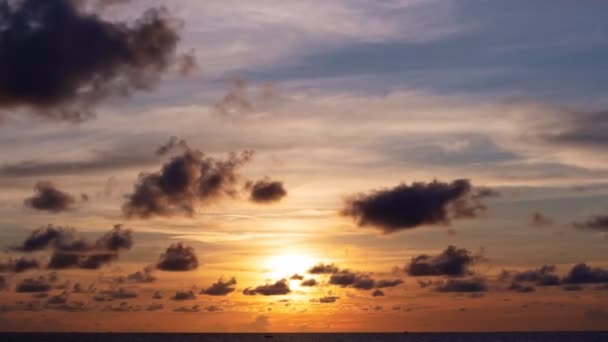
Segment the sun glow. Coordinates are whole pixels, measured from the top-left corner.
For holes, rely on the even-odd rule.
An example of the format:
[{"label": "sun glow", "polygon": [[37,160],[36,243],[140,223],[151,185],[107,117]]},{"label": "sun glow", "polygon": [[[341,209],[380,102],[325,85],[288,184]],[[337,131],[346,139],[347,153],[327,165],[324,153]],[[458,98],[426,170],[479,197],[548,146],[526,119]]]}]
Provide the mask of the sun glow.
[{"label": "sun glow", "polygon": [[308,254],[282,254],[270,257],[266,262],[265,267],[268,276],[273,279],[276,280],[284,278],[288,278],[296,273],[301,275],[305,274],[308,269],[316,263],[316,259]]}]

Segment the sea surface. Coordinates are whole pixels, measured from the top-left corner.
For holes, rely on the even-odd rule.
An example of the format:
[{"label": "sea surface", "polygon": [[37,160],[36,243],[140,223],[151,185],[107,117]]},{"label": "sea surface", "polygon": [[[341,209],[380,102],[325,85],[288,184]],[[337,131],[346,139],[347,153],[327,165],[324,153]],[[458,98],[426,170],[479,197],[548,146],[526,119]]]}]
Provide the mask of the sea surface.
[{"label": "sea surface", "polygon": [[342,333],[330,334],[275,334],[271,333],[263,334],[179,334],[101,333],[97,334],[83,333],[67,333],[47,334],[35,333],[31,334],[25,333],[0,333],[0,341],[7,342],[34,341],[39,342],[80,342],[87,341],[138,342],[186,342],[207,341],[214,342],[255,341],[302,342],[316,341],[345,342],[371,341],[386,342],[398,341],[409,342],[474,342],[479,341],[502,342],[565,342],[608,341],[608,332],[604,333],[396,333],[388,334],[360,333],[346,334]]}]

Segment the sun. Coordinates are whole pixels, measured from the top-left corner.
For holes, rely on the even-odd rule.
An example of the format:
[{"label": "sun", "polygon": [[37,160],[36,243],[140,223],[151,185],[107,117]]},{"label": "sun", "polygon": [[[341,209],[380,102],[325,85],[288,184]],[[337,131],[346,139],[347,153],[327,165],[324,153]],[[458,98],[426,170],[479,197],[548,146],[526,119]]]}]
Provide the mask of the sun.
[{"label": "sun", "polygon": [[268,270],[267,274],[270,278],[278,280],[284,278],[288,278],[296,273],[301,275],[305,274],[307,270],[315,264],[316,259],[310,255],[306,254],[282,254],[278,255],[274,255],[266,260],[265,269]]}]

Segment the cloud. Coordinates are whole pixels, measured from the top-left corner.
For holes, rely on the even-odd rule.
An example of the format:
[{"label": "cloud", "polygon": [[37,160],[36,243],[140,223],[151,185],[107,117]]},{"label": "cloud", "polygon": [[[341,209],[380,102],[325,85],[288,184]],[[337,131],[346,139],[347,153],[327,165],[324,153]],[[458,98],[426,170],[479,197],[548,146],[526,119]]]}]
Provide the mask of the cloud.
[{"label": "cloud", "polygon": [[608,283],[608,269],[604,269],[597,267],[591,267],[584,263],[580,263],[572,267],[572,268],[564,278],[563,282],[567,284],[574,284],[597,283]]},{"label": "cloud", "polygon": [[155,268],[166,271],[189,271],[198,268],[198,260],[193,248],[186,246],[181,243],[177,243],[169,246],[165,252],[160,255]]},{"label": "cloud", "polygon": [[197,298],[195,293],[192,291],[177,291],[171,299],[177,301],[194,300]]},{"label": "cloud", "polygon": [[24,279],[19,283],[17,284],[16,288],[16,292],[24,293],[47,292],[52,289],[52,285],[50,280],[45,277],[41,276],[37,278],[28,278]]},{"label": "cloud", "polygon": [[608,216],[600,215],[589,218],[587,221],[580,223],[574,223],[574,226],[579,229],[596,231],[603,232],[608,232]]},{"label": "cloud", "polygon": [[120,287],[119,288],[100,291],[99,294],[101,296],[105,296],[107,301],[107,299],[111,299],[109,300],[117,299],[128,299],[137,298],[138,294],[137,293],[126,288]]},{"label": "cloud", "polygon": [[531,286],[522,284],[517,282],[512,282],[508,289],[515,292],[524,293],[534,292],[535,290],[535,288]]},{"label": "cloud", "polygon": [[21,257],[19,258],[10,258],[4,261],[0,261],[0,272],[21,273],[33,269],[37,269],[41,266],[38,260]]},{"label": "cloud", "polygon": [[250,90],[248,81],[238,77],[231,80],[230,84],[226,93],[214,106],[214,113],[220,117],[229,119],[236,118],[241,118],[245,116],[266,110],[274,103],[278,96],[276,87],[272,84],[268,83],[257,89],[257,94]]},{"label": "cloud", "polygon": [[310,274],[331,274],[339,272],[339,268],[333,264],[328,264],[318,263],[309,269],[308,272]]},{"label": "cloud", "polygon": [[417,182],[410,185],[402,184],[390,189],[380,189],[367,194],[362,193],[348,197],[341,212],[342,216],[353,217],[359,226],[371,226],[381,229],[385,234],[414,228],[425,225],[450,224],[452,219],[474,218],[487,209],[481,200],[486,197],[496,196],[496,192],[484,188],[474,189],[469,180],[461,179],[448,183],[436,181],[429,183]]},{"label": "cloud", "polygon": [[140,218],[145,219],[154,216],[194,215],[196,205],[207,204],[225,197],[235,197],[238,193],[236,186],[239,180],[238,169],[251,160],[253,151],[245,151],[239,154],[231,153],[225,161],[206,156],[200,151],[191,149],[186,146],[182,154],[174,157],[162,167],[161,172],[140,175],[132,194],[127,195],[127,199],[122,208],[124,215],[130,218]]},{"label": "cloud", "polygon": [[313,278],[309,278],[311,279],[308,279],[301,281],[300,286],[311,287],[315,286],[319,283]]},{"label": "cloud", "polygon": [[290,277],[290,280],[300,280],[300,281],[304,280],[304,276],[297,274],[295,274]]},{"label": "cloud", "polygon": [[339,297],[335,296],[325,296],[320,298],[319,297],[318,302],[321,303],[326,304],[331,303],[335,303],[338,298],[339,300]]},{"label": "cloud", "polygon": [[25,206],[36,210],[47,211],[55,213],[70,210],[76,202],[75,198],[71,194],[58,190],[51,182],[38,182],[35,186],[36,195],[23,201]]},{"label": "cloud", "polygon": [[247,183],[246,188],[250,190],[250,195],[249,200],[256,203],[271,203],[279,201],[287,195],[287,192],[284,187],[282,182],[276,181],[272,181],[268,179],[264,179],[251,183]]},{"label": "cloud", "polygon": [[238,284],[234,277],[225,282],[221,278],[215,283],[214,283],[209,287],[200,291],[201,294],[216,296],[223,296],[227,295],[235,290],[234,285]]},{"label": "cloud", "polygon": [[286,279],[282,279],[272,284],[268,284],[257,286],[255,289],[247,288],[243,291],[243,295],[256,295],[258,294],[266,296],[279,295],[283,295],[287,294],[291,292],[291,290]]},{"label": "cloud", "polygon": [[523,271],[514,273],[512,276],[513,281],[518,282],[530,282],[534,283],[539,286],[555,286],[560,284],[559,276],[554,273],[556,269],[554,265],[544,265],[537,269]]},{"label": "cloud", "polygon": [[184,306],[176,308],[172,311],[176,312],[189,313],[193,313],[200,312],[201,310],[199,305],[194,305],[191,307],[186,307]]},{"label": "cloud", "polygon": [[479,258],[466,249],[457,247],[450,245],[441,253],[435,256],[431,256],[423,254],[412,258],[406,268],[406,272],[411,276],[438,276],[443,275],[460,277],[471,274],[469,267],[473,265]]},{"label": "cloud", "polygon": [[374,297],[378,297],[385,296],[384,292],[382,290],[376,289],[376,290],[372,292],[372,296]]},{"label": "cloud", "polygon": [[450,279],[445,282],[441,282],[440,284],[436,286],[435,290],[439,292],[484,292],[488,290],[488,287],[486,283],[485,279],[478,277],[474,278],[466,279]]},{"label": "cloud", "polygon": [[553,219],[552,219],[541,212],[537,211],[536,211],[531,215],[529,225],[533,227],[541,227],[552,226],[554,223]]},{"label": "cloud", "polygon": [[3,24],[0,41],[0,107],[7,108],[28,107],[36,114],[49,118],[72,121],[81,121],[91,116],[91,107],[101,101],[118,96],[126,96],[136,91],[151,90],[160,80],[162,75],[183,60],[176,52],[180,39],[179,31],[181,23],[163,8],[151,8],[146,10],[142,16],[132,22],[114,22],[106,20],[104,16],[86,10],[81,1],[63,0],[27,0],[19,1],[1,0],[0,5],[0,20]]},{"label": "cloud", "polygon": [[379,288],[385,288],[394,287],[399,285],[403,283],[403,280],[399,279],[391,279],[389,280],[383,279],[376,281],[376,287]]},{"label": "cloud", "polygon": [[154,304],[150,304],[146,309],[146,311],[159,311],[164,309],[164,305],[162,304],[156,303],[152,303]]},{"label": "cloud", "polygon": [[150,155],[151,154],[134,153],[133,149],[129,148],[129,154],[123,150],[105,151],[95,151],[91,158],[79,160],[43,161],[31,160],[10,164],[0,165],[0,176],[13,178],[49,176],[54,175],[62,176],[65,175],[81,175],[87,173],[94,173],[100,171],[113,171],[117,169],[121,169],[135,167],[139,167],[157,162],[158,158]]},{"label": "cloud", "polygon": [[65,269],[69,268],[96,269],[117,259],[120,252],[131,248],[133,244],[132,232],[128,229],[124,229],[121,225],[117,225],[110,231],[92,243],[84,239],[78,239],[74,237],[74,230],[50,225],[49,226],[37,229],[30,234],[21,245],[16,246],[13,249],[24,252],[31,252],[51,248],[53,252],[46,268],[53,269]]}]

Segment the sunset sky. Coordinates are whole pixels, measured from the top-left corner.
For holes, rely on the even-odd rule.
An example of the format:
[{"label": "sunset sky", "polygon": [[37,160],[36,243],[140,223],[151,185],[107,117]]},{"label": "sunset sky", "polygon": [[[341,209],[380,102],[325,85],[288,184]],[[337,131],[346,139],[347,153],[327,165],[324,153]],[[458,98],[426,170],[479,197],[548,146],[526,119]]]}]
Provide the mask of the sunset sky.
[{"label": "sunset sky", "polygon": [[233,332],[606,330],[608,319],[608,0],[383,0],[0,0],[0,331],[142,331]]}]

